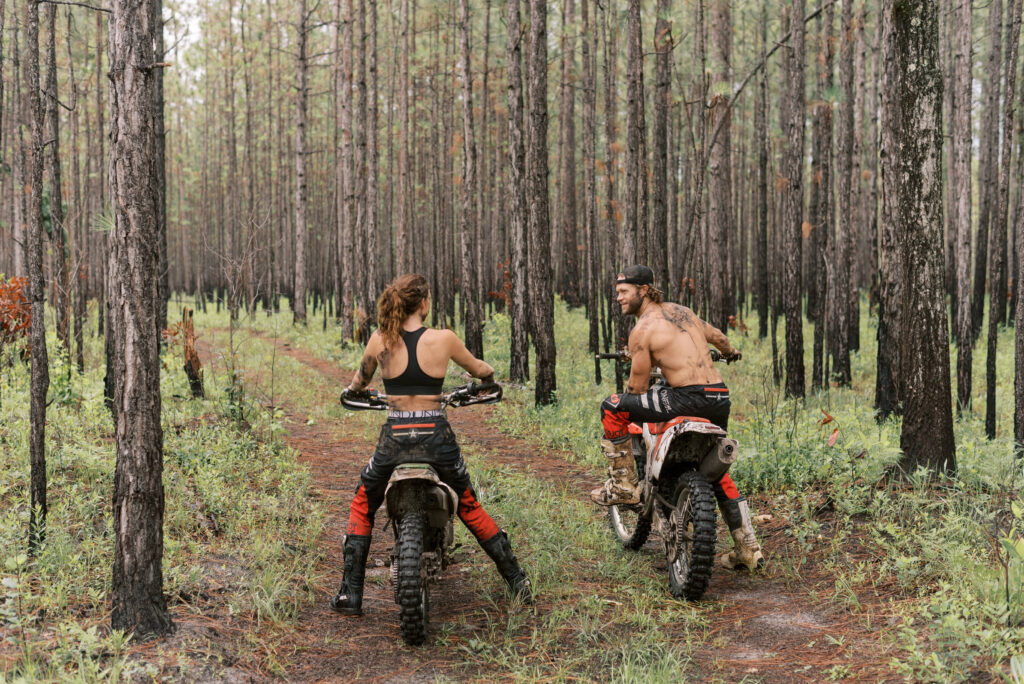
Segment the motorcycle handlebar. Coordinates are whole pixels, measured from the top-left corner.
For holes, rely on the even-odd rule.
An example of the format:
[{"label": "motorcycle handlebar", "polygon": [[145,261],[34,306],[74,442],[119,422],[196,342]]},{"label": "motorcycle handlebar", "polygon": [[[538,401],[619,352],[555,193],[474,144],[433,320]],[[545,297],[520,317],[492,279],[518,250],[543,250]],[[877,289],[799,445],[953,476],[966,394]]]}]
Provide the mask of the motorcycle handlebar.
[{"label": "motorcycle handlebar", "polygon": [[[620,351],[621,352],[605,353],[599,353],[594,355],[595,360],[613,360],[624,361],[630,358],[628,352]],[[716,349],[711,348],[709,351],[713,362],[718,362],[723,360],[724,358],[720,352]]]},{"label": "motorcycle handlebar", "polygon": [[[442,395],[442,406],[465,406],[484,403],[495,403],[501,400],[503,395],[503,389],[498,383],[492,382],[477,383],[471,382]],[[357,392],[343,392],[340,398],[341,404],[351,410],[389,410],[388,397],[374,390],[364,391]]]}]

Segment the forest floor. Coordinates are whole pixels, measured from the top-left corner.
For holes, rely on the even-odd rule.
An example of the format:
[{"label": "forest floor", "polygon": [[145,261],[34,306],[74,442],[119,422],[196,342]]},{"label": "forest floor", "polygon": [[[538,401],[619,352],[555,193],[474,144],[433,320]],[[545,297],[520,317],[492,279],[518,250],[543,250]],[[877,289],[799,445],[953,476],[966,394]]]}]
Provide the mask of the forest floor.
[{"label": "forest floor", "polygon": [[[512,536],[514,547],[539,592],[534,606],[511,608],[491,563],[468,535],[462,534],[455,564],[431,593],[431,634],[425,647],[409,648],[400,640],[397,610],[387,578],[391,536],[383,509],[379,512],[369,559],[363,618],[337,616],[326,606],[340,579],[343,541],[350,499],[375,442],[374,429],[384,418],[323,409],[337,404],[338,391],[351,380],[352,372],[296,343],[255,333],[249,343],[271,348],[274,358],[290,359],[288,384],[266,398],[281,412],[288,442],[312,476],[313,494],[326,509],[321,561],[312,574],[314,601],[302,608],[289,633],[273,640],[273,653],[231,654],[240,646],[225,633],[220,645],[216,631],[204,635],[222,661],[247,663],[251,666],[230,671],[235,682],[280,676],[297,681],[355,680],[380,682],[495,679],[678,680],[787,682],[854,679],[885,680],[898,678],[889,666],[893,656],[884,636],[895,624],[891,594],[884,587],[840,589],[827,555],[831,513],[827,503],[817,508],[818,538],[802,539],[791,534],[786,502],[760,495],[751,496],[752,508],[762,517],[757,530],[768,561],[766,569],[753,573],[716,568],[705,599],[693,605],[673,600],[668,593],[659,541],[655,535],[638,555],[611,546],[609,558],[580,556],[578,568],[560,568],[556,577],[537,576],[549,567],[536,535],[558,535],[558,526],[538,530],[520,526]],[[602,476],[573,463],[568,454],[499,431],[496,408],[474,407],[449,413],[479,491],[478,472],[500,472],[509,481],[572,505],[586,527],[607,530],[604,511],[589,503],[588,491]],[[516,506],[485,486],[480,498],[504,528],[515,517]],[[225,352],[226,332],[205,331],[200,349],[208,368]],[[636,637],[639,658],[630,653],[635,605],[659,625]],[[267,366],[242,368],[247,384],[266,386]],[[872,562],[872,552],[853,537],[847,541],[846,555]],[[547,542],[572,546],[574,534],[565,529],[564,538]],[[732,542],[719,522],[720,551]],[[614,644],[616,671],[609,671],[608,645]],[[629,562],[629,572],[604,570]],[[492,507],[489,496],[504,504]]]}]

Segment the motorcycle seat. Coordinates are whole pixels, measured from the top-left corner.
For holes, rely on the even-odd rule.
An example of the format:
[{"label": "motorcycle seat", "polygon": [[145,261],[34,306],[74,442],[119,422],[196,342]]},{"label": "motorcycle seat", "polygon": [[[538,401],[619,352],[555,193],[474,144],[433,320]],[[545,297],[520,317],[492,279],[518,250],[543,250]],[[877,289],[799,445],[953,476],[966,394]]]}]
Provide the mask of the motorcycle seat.
[{"label": "motorcycle seat", "polygon": [[709,424],[712,422],[707,419],[699,417],[687,416],[678,416],[668,421],[652,423],[647,423],[649,430],[652,435],[662,434],[672,426],[687,422],[696,422]]}]

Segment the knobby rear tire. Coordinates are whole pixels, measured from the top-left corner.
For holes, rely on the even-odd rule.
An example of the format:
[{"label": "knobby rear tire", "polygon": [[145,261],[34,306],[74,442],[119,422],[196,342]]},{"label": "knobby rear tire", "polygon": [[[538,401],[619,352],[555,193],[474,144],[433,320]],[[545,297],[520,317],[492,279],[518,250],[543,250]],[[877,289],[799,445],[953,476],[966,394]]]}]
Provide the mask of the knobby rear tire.
[{"label": "knobby rear tire", "polygon": [[401,634],[405,642],[412,646],[422,645],[426,641],[429,607],[427,588],[421,573],[421,564],[425,518],[422,512],[417,511],[404,514],[398,526],[399,533],[397,542],[398,572],[397,594],[400,613]]},{"label": "knobby rear tire", "polygon": [[685,544],[677,537],[677,545],[683,545],[677,559],[667,558],[670,591],[674,597],[699,601],[708,587],[713,566],[716,540],[716,502],[712,486],[704,476],[697,472],[688,472],[680,477],[673,497],[677,510],[690,512],[676,522],[687,527],[692,523],[692,542]]}]

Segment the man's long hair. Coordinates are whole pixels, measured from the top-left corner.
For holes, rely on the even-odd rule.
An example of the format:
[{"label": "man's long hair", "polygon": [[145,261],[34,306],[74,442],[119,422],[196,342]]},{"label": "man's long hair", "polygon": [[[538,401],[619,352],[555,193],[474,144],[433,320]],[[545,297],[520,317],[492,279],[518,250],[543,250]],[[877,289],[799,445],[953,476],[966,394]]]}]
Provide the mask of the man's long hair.
[{"label": "man's long hair", "polygon": [[663,293],[652,285],[647,285],[647,292],[645,296],[651,301],[656,304],[662,303],[663,299]]}]

